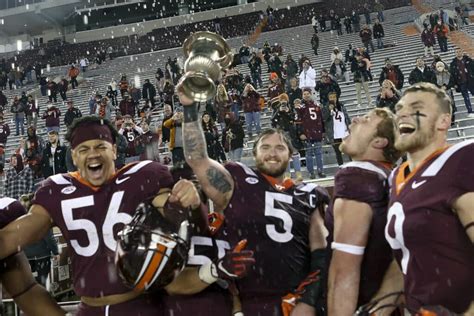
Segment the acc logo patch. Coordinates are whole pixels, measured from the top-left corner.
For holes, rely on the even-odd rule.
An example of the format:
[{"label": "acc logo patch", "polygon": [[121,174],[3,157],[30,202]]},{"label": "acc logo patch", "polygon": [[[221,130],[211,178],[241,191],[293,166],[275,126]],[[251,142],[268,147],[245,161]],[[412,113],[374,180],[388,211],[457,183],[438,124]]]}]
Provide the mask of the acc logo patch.
[{"label": "acc logo patch", "polygon": [[248,177],[244,180],[248,183],[251,184],[256,184],[260,181],[256,178],[252,177]]},{"label": "acc logo patch", "polygon": [[66,194],[71,194],[76,191],[76,187],[74,186],[70,186],[63,188],[61,191],[61,193]]}]

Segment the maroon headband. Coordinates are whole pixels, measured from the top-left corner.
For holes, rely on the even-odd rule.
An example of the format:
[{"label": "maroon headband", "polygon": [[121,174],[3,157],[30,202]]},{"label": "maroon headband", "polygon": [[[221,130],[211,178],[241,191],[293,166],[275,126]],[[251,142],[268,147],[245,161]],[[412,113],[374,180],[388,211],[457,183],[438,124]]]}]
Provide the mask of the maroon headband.
[{"label": "maroon headband", "polygon": [[107,125],[103,124],[99,124],[96,122],[91,122],[91,123],[78,126],[75,130],[71,137],[71,145],[72,149],[76,148],[80,144],[86,141],[93,140],[103,140],[113,144],[115,143],[115,140],[110,129]]}]

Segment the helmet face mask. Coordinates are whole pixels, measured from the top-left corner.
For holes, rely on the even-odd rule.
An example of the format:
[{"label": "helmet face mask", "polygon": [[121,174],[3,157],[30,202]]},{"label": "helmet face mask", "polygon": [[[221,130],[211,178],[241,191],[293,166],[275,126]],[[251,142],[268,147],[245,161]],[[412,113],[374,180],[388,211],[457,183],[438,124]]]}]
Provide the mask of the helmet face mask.
[{"label": "helmet face mask", "polygon": [[115,261],[119,275],[126,284],[136,291],[153,291],[161,289],[173,281],[176,275],[182,271],[187,261],[189,238],[188,229],[189,225],[187,219],[175,224],[167,220],[151,203],[140,204],[135,215],[130,224],[126,225],[123,230],[118,233],[116,256]]}]

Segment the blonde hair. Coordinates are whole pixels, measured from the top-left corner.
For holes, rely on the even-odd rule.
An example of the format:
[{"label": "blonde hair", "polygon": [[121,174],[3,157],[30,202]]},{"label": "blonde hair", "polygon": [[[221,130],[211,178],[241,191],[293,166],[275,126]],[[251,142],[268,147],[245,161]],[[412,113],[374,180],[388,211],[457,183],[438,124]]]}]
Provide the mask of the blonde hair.
[{"label": "blonde hair", "polygon": [[224,85],[222,83],[218,85],[217,88],[216,100],[220,102],[229,100],[228,99],[228,94],[226,89]]}]

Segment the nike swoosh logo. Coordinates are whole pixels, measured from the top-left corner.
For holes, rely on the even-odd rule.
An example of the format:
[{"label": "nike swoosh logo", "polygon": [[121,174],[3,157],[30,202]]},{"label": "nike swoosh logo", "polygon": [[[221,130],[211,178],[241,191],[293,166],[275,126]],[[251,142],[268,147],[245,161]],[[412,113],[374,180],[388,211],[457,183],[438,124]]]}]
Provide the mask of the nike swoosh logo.
[{"label": "nike swoosh logo", "polygon": [[294,192],[294,195],[297,196],[305,195],[307,193],[305,192]]},{"label": "nike swoosh logo", "polygon": [[412,189],[416,189],[425,183],[427,180],[422,180],[424,181],[418,182],[414,181],[412,184]]},{"label": "nike swoosh logo", "polygon": [[126,178],[119,179],[117,178],[115,182],[117,183],[115,184],[120,184],[128,180],[130,177],[126,177]]}]

